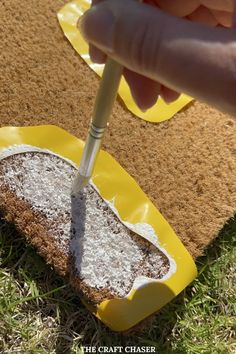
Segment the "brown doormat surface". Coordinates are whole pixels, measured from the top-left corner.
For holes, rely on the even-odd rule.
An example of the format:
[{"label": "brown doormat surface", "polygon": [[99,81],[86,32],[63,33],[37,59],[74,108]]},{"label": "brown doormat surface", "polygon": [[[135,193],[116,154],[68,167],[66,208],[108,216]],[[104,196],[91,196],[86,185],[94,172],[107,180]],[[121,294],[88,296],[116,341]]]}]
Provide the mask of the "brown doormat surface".
[{"label": "brown doormat surface", "polygon": [[[202,254],[207,245],[216,237],[227,220],[235,214],[236,208],[236,120],[203,104],[195,103],[168,121],[160,124],[147,123],[135,117],[125,109],[120,100],[115,105],[114,111],[104,141],[103,146],[135,179],[168,221],[194,258]],[[85,139],[99,79],[78,56],[64,36],[57,21],[56,12],[67,2],[62,0],[21,1],[11,0],[0,2],[0,108],[1,126],[52,124],[58,125],[80,138]]]}]

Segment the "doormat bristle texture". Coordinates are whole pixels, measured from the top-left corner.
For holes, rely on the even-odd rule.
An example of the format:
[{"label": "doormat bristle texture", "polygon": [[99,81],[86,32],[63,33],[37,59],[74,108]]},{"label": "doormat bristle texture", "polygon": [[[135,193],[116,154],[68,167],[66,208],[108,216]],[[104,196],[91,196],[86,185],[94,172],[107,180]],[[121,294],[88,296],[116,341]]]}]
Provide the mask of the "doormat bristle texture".
[{"label": "doormat bristle texture", "polygon": [[[200,103],[195,103],[170,120],[160,124],[154,124],[143,121],[135,117],[124,108],[120,100],[116,104],[104,141],[103,146],[135,179],[168,221],[194,258],[202,254],[204,250],[217,235],[227,220],[236,213],[236,120]],[[56,12],[67,2],[62,0],[20,1],[1,1],[0,8],[1,17],[0,22],[1,29],[0,36],[1,49],[0,54],[0,108],[1,126],[53,124],[61,127],[85,140],[99,79],[78,56],[64,36],[57,21]]]},{"label": "doormat bristle texture", "polygon": [[[141,283],[143,278],[163,279],[172,268],[168,257],[155,245],[131,230],[117,218],[114,205],[112,210],[107,202],[102,199],[92,185],[88,184],[83,190],[78,193],[71,194],[71,186],[77,171],[72,163],[48,152],[31,150],[23,152],[19,148],[18,153],[6,157],[0,160],[0,209],[8,222],[13,222],[30,243],[36,247],[44,258],[56,268],[60,275],[67,276],[73,286],[88,302],[96,305],[107,299],[126,297],[130,291]],[[148,229],[142,223],[142,229],[152,238],[153,232]]]}]

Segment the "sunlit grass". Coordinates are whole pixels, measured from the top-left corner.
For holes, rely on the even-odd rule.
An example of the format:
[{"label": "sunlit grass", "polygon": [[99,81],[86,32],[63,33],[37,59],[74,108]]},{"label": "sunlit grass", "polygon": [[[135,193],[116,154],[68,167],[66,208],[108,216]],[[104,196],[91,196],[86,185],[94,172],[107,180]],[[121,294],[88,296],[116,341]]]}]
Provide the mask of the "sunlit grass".
[{"label": "sunlit grass", "polygon": [[79,353],[82,345],[105,346],[116,345],[151,345],[157,348],[157,353],[166,354],[170,353],[185,354],[210,353],[215,354],[236,353],[236,323],[235,319],[236,309],[236,292],[235,288],[236,280],[236,251],[234,247],[236,232],[236,224],[233,220],[221,234],[217,241],[208,250],[206,256],[198,260],[199,277],[180,296],[165,307],[155,318],[151,326],[147,327],[142,333],[126,334],[125,335],[113,333],[91,315],[83,306],[75,293],[36,253],[30,246],[26,246],[23,238],[12,228],[2,222],[0,228],[0,252],[1,258],[0,281],[0,353]]}]

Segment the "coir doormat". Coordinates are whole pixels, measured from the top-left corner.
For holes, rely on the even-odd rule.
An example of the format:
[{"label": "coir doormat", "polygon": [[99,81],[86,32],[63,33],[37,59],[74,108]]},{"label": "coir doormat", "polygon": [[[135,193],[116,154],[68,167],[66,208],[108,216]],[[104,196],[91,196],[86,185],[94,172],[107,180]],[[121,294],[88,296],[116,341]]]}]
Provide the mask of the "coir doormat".
[{"label": "coir doormat", "polygon": [[[144,191],[168,221],[193,257],[201,255],[229,218],[235,214],[236,206],[236,161],[235,157],[236,145],[236,125],[234,119],[200,103],[196,103],[178,114],[171,120],[160,124],[153,124],[138,119],[126,110],[121,102],[117,102],[104,140],[103,149],[109,152],[139,184]],[[80,138],[85,139],[95,96],[98,87],[99,79],[81,59],[65,38],[58,24],[56,13],[66,2],[61,0],[21,1],[12,0],[0,4],[1,19],[0,84],[0,114],[2,126],[10,125],[14,126],[46,124],[54,124],[64,128]]]}]

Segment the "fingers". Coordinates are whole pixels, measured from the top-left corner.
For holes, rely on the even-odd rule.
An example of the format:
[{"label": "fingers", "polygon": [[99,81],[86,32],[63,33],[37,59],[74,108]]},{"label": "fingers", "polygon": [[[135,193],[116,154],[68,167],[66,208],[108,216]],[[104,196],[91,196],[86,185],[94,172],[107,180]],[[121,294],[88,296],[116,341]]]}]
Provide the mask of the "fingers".
[{"label": "fingers", "polygon": [[180,95],[181,94],[165,86],[163,86],[162,85],[160,94],[161,96],[167,104],[170,103],[171,103],[178,99]]},{"label": "fingers", "polygon": [[207,102],[227,111],[236,113],[235,101],[236,83],[236,60],[235,31],[230,29],[213,28],[170,16],[150,6],[131,1],[121,0],[106,0],[86,14],[82,24],[82,31],[88,40],[127,68],[162,84],[177,92],[184,92],[200,100]]},{"label": "fingers", "polygon": [[197,8],[201,6],[201,5],[211,10],[215,10],[228,12],[231,13],[233,12],[235,0],[174,0],[176,1],[170,0],[145,0],[145,2],[153,4],[155,4],[162,9],[175,16],[184,17],[185,17],[194,12]]},{"label": "fingers", "polygon": [[[89,47],[89,54],[92,61],[99,64],[103,64],[104,63],[106,59],[106,55],[101,50],[94,46],[95,45],[90,44]],[[99,4],[100,3],[105,0],[93,0],[92,3],[91,7],[92,7]]]},{"label": "fingers", "polygon": [[92,61],[99,64],[103,64],[106,60],[106,54],[99,49],[95,46],[94,45],[90,45],[89,48],[89,54]]},{"label": "fingers", "polygon": [[159,83],[148,78],[131,71],[127,69],[124,69],[124,76],[126,80],[129,85],[131,92],[132,95],[136,103],[142,111],[145,111],[151,107],[157,102],[159,94],[160,94],[161,90],[161,86]]},{"label": "fingers", "polygon": [[200,6],[192,13],[188,16],[188,20],[189,19],[196,22],[212,26],[213,27],[217,25],[218,23],[217,19],[216,18],[209,9],[203,6]]},{"label": "fingers", "polygon": [[236,1],[234,0],[200,0],[201,4],[202,5],[208,8],[209,8],[219,25],[227,27],[231,27],[233,23],[233,14],[235,7]]},{"label": "fingers", "polygon": [[185,17],[194,12],[199,6],[200,5],[199,0],[155,0],[155,1],[158,6],[158,7],[172,15],[180,17]]},{"label": "fingers", "polygon": [[199,0],[200,4],[210,9],[216,10],[223,11],[231,12],[232,14],[234,7],[234,0]]},{"label": "fingers", "polygon": [[187,18],[194,21],[212,26],[220,25],[226,27],[232,27],[232,15],[234,7],[235,0],[184,0],[145,0],[145,2],[151,5],[157,6],[163,10],[175,16]]},{"label": "fingers", "polygon": [[[139,108],[143,111],[145,111],[152,107],[157,101],[160,94],[167,103],[171,103],[179,97],[179,94],[165,87],[161,87],[161,84],[148,78],[129,70],[130,69],[124,69],[124,76],[129,86],[134,100]],[[89,45],[89,52],[91,60],[96,63],[101,64],[106,61],[106,56],[104,52],[103,52],[93,45]],[[92,6],[93,6],[102,2],[104,0],[92,0]]]},{"label": "fingers", "polygon": [[[127,69],[124,69],[124,76],[129,86],[134,100],[139,108],[143,111],[145,111],[153,106],[157,101],[160,94],[162,94],[163,99],[168,103],[173,101],[178,98],[179,94],[177,94],[171,90],[167,88],[163,87],[157,82],[143,76]],[[104,52],[103,52],[94,45],[89,45],[89,52],[91,60],[97,63],[101,64],[106,61],[106,56]],[[93,0],[92,6],[96,5],[102,2],[104,0]]]},{"label": "fingers", "polygon": [[124,69],[124,76],[126,80],[129,85],[132,95],[136,103],[141,110],[145,111],[153,106],[157,101],[160,95],[167,104],[168,104],[178,99],[181,93],[174,91],[169,88],[164,86],[159,83],[141,75],[131,71],[127,69]]},{"label": "fingers", "polygon": [[226,27],[231,27],[232,25],[233,18],[233,14],[230,12],[223,11],[217,10],[211,10],[212,13],[216,20],[219,25]]},{"label": "fingers", "polygon": [[80,22],[80,30],[87,40],[110,56],[122,57],[121,61],[131,70],[135,71],[137,70],[140,74],[144,75],[149,65],[155,67],[158,51],[158,47],[160,39],[161,28],[166,15],[146,5],[140,4],[134,1],[119,0],[119,1],[110,0],[103,2],[85,13]]}]

